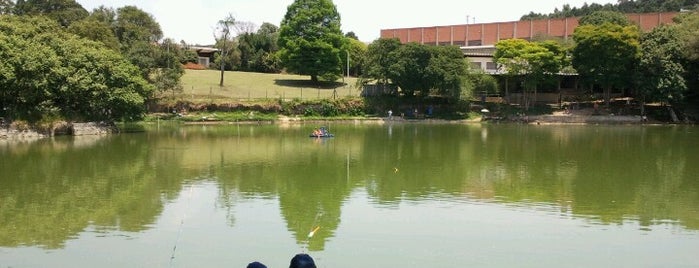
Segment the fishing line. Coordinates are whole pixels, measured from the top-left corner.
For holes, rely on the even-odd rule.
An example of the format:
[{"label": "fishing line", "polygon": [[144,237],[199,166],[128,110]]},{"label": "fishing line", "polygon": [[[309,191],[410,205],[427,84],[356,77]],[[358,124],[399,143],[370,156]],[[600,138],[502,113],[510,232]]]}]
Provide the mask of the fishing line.
[{"label": "fishing line", "polygon": [[177,237],[174,244],[172,251],[172,254],[170,258],[170,267],[173,267],[177,246],[181,237],[183,232],[184,220],[186,218],[192,196],[193,188],[191,184],[190,183],[189,192],[189,193],[186,205],[181,219]]},{"label": "fishing line", "polygon": [[304,244],[302,248],[302,253],[305,253],[308,247],[309,246],[310,240],[320,228],[320,227],[321,226],[317,225],[320,217],[324,214],[323,213],[319,211],[316,215],[313,223],[311,228],[312,228],[308,235]]}]

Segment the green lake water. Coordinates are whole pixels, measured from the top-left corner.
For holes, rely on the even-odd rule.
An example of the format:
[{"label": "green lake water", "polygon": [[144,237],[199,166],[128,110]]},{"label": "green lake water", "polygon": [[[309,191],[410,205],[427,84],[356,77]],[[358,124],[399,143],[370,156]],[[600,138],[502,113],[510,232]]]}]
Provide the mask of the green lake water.
[{"label": "green lake water", "polygon": [[316,125],[303,124],[291,125],[151,126],[141,133],[83,137],[61,137],[32,141],[0,141],[0,267],[245,267],[249,262],[260,261],[270,267],[287,267],[293,254],[307,252],[323,267],[699,267],[699,126],[569,126],[425,124],[328,124],[335,138],[319,139],[307,137]]}]

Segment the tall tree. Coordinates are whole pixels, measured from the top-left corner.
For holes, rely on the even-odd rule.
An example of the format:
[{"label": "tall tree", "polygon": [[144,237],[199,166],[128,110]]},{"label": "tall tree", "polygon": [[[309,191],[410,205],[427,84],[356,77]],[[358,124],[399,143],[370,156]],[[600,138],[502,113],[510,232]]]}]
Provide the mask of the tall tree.
[{"label": "tall tree", "polygon": [[225,67],[227,57],[230,53],[232,46],[233,31],[236,23],[236,19],[233,15],[229,13],[224,19],[218,21],[217,26],[214,33],[214,37],[216,41],[216,44],[220,51],[220,54],[218,63],[220,67],[220,77],[219,86],[223,87],[224,83],[224,79]]},{"label": "tall tree", "polygon": [[137,43],[154,43],[159,41],[163,36],[163,34],[159,24],[152,15],[134,6],[126,6],[117,9],[114,24],[115,34],[122,45],[123,49],[128,50],[129,47]]},{"label": "tall tree", "polygon": [[[358,76],[362,74],[363,70],[363,64],[364,64],[367,52],[367,45],[359,40],[353,39],[349,39],[348,42],[346,51],[348,52],[343,57],[343,61],[348,63],[348,71],[347,75]],[[346,58],[349,56],[349,59]]]},{"label": "tall tree", "polygon": [[430,49],[425,45],[413,42],[400,46],[396,53],[396,61],[389,65],[389,76],[390,80],[400,87],[403,94],[408,97],[412,97],[419,93],[426,97],[427,90],[431,89],[435,81],[430,77],[427,69],[430,63],[432,56]]},{"label": "tall tree", "polygon": [[433,82],[432,89],[435,89],[439,95],[447,97],[451,99],[458,99],[461,94],[461,86],[467,73],[468,65],[463,56],[463,52],[456,46],[438,46],[429,48],[432,50],[432,57],[427,68],[427,71]]},{"label": "tall tree", "polygon": [[576,28],[573,35],[576,44],[572,54],[572,62],[574,67],[586,82],[601,85],[603,89],[605,103],[609,105],[611,98],[611,91],[612,87],[624,88],[628,86],[627,82],[631,80],[637,67],[640,54],[639,31],[637,27],[631,26],[623,26],[610,23],[605,23],[599,26],[593,25],[584,25]]},{"label": "tall tree", "polygon": [[278,72],[279,66],[274,59],[275,55],[278,50],[277,44],[278,36],[278,27],[269,23],[265,23],[254,33],[244,33],[238,36],[237,40],[240,53],[240,69],[245,71],[264,72]]},{"label": "tall tree", "polygon": [[563,49],[550,42],[541,43],[537,42],[531,42],[520,39],[509,39],[500,41],[496,45],[496,51],[494,58],[497,64],[503,67],[505,72],[512,76],[522,76],[524,83],[524,91],[525,109],[528,109],[531,100],[530,93],[536,94],[538,85],[554,80],[562,65],[563,58],[560,54]]},{"label": "tall tree", "polygon": [[398,60],[396,54],[396,52],[402,45],[399,39],[395,38],[382,38],[374,41],[367,47],[367,51],[362,79],[367,81],[372,80],[376,80],[377,83],[382,84],[388,84],[392,82],[390,79],[390,66]]},{"label": "tall tree", "polygon": [[641,45],[642,55],[640,59],[639,72],[639,87],[641,99],[648,101],[658,101],[665,103],[676,104],[683,100],[687,86],[684,77],[683,77],[685,70],[682,64],[683,56],[683,46],[679,30],[677,26],[663,26],[652,29],[652,31],[643,35],[641,39]]},{"label": "tall tree", "polygon": [[319,77],[332,81],[340,77],[342,73],[341,55],[346,39],[341,32],[341,18],[332,0],[295,0],[288,8],[280,26],[279,45],[280,49],[279,53],[282,64],[289,72],[304,75],[310,75],[312,81],[317,82]]},{"label": "tall tree", "polygon": [[677,17],[676,18],[680,38],[683,44],[683,59],[684,57],[683,65],[686,70],[685,79],[692,95],[696,98],[699,97],[699,11],[695,11],[690,13],[685,13]]},{"label": "tall tree", "polygon": [[119,41],[116,37],[113,30],[111,25],[103,21],[99,20],[95,16],[90,16],[85,19],[76,22],[72,24],[68,27],[68,31],[75,34],[88,39],[99,42],[103,43],[107,47],[116,51],[120,51],[120,45]]}]

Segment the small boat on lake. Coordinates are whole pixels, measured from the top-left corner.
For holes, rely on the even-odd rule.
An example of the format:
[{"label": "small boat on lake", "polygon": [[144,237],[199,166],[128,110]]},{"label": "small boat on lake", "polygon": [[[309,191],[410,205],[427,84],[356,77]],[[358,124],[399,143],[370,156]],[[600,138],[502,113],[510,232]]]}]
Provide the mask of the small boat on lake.
[{"label": "small boat on lake", "polygon": [[334,134],[330,133],[327,129],[327,127],[321,127],[319,128],[314,130],[309,136],[310,137],[321,138],[325,138],[334,137]]}]

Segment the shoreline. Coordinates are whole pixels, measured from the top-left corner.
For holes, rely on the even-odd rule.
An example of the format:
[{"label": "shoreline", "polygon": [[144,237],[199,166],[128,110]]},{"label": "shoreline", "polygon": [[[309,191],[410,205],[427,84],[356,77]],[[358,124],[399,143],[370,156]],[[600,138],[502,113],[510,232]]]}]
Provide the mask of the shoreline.
[{"label": "shoreline", "polygon": [[[384,117],[364,117],[336,119],[332,118],[322,119],[307,119],[296,117],[280,116],[275,120],[228,121],[222,120],[192,121],[164,120],[162,122],[179,122],[183,125],[231,125],[235,124],[256,125],[329,123],[370,124],[474,124],[519,124],[542,125],[646,125],[695,125],[691,123],[674,123],[655,121],[650,121],[638,115],[627,116],[613,115],[537,115],[535,116],[521,116],[510,118],[495,118],[483,117],[471,119],[462,119],[454,120],[434,118],[405,118],[395,117],[391,119]],[[35,129],[18,130],[5,126],[0,127],[0,140],[7,141],[18,140],[16,141],[37,140],[57,136],[84,136],[107,135],[125,132],[119,129],[114,125],[94,122],[72,124],[79,128],[69,132],[52,135],[45,134]],[[155,122],[140,122],[152,125]]]}]

